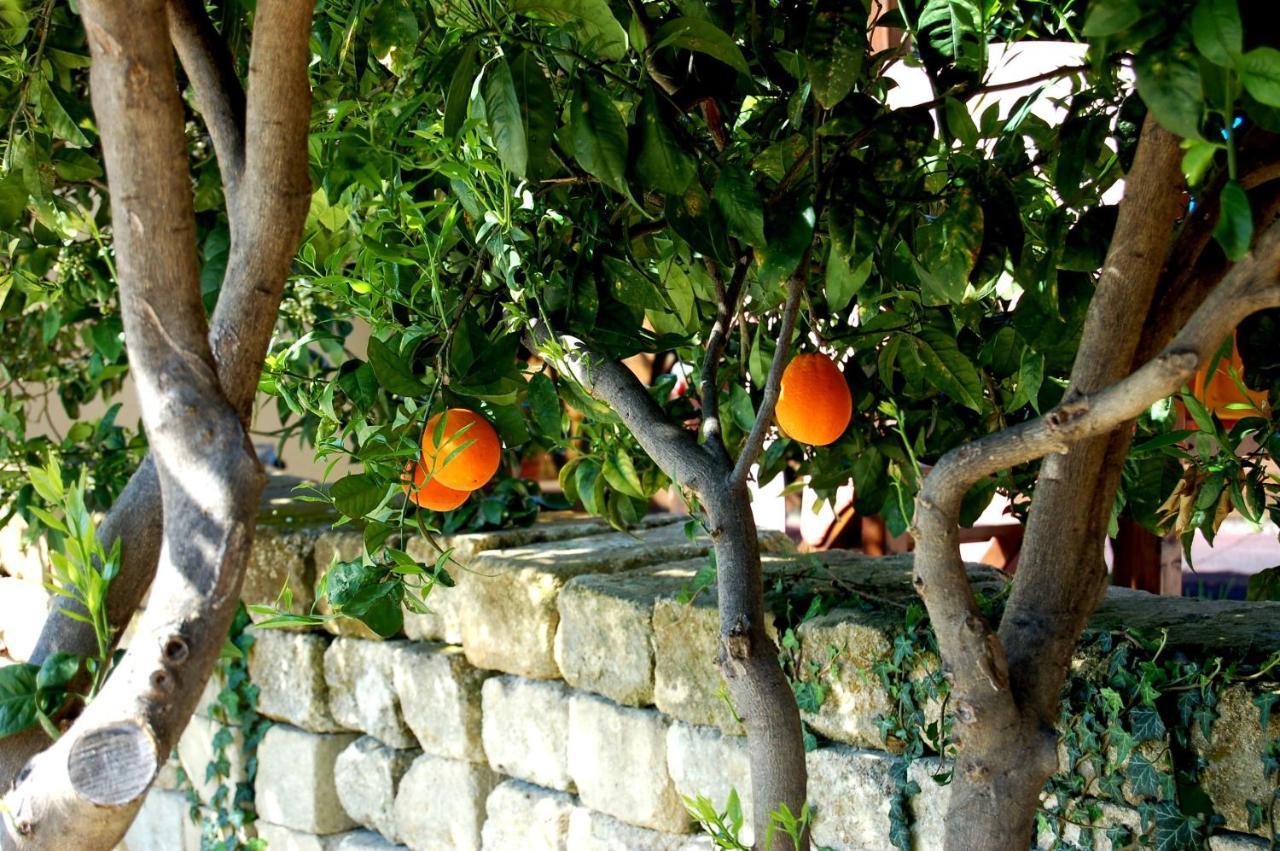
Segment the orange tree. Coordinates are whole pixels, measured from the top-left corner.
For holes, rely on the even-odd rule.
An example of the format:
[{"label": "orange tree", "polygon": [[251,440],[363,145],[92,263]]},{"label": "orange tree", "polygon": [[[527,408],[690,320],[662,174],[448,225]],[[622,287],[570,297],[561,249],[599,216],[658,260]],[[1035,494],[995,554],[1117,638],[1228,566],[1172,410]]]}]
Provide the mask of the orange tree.
[{"label": "orange tree", "polygon": [[[787,472],[825,496],[852,479],[858,508],[917,538],[916,575],[950,679],[956,761],[946,837],[949,849],[1028,847],[1039,791],[1057,764],[1052,726],[1072,649],[1106,582],[1102,543],[1120,513],[1159,528],[1162,502],[1178,488],[1177,531],[1212,535],[1230,506],[1255,519],[1276,503],[1262,464],[1277,443],[1269,416],[1248,416],[1228,427],[1188,393],[1183,400],[1197,429],[1178,430],[1169,397],[1224,353],[1238,323],[1244,382],[1269,389],[1279,374],[1271,354],[1280,244],[1276,231],[1280,66],[1263,3],[1210,0],[1068,2],[912,0],[883,15],[856,2],[615,2],[583,0],[321,2],[311,23],[309,59],[296,45],[306,2],[100,3],[85,6],[94,73],[124,91],[127,67],[150,68],[147,110],[99,91],[95,122],[83,111],[85,37],[75,18],[54,4],[6,15],[8,145],[0,201],[0,224],[12,238],[0,311],[9,354],[40,338],[82,358],[81,396],[109,387],[92,361],[121,362],[111,333],[80,333],[123,317],[129,362],[142,385],[150,454],[99,529],[110,624],[123,624],[155,570],[196,570],[202,541],[221,541],[219,583],[238,583],[256,482],[235,452],[253,386],[276,396],[291,435],[360,466],[316,495],[365,527],[366,554],[331,571],[332,608],[389,634],[447,572],[444,561],[420,566],[392,544],[405,525],[447,530],[528,520],[544,496],[506,475],[447,514],[416,513],[400,494],[443,484],[403,480],[446,438],[426,422],[449,407],[479,411],[496,429],[510,462],[530,451],[565,453],[564,492],[620,527],[637,520],[660,487],[680,487],[714,541],[721,613],[721,667],[748,732],[757,837],[783,812],[802,813],[806,787],[800,714],[765,627],[763,584],[747,483]],[[53,759],[22,761],[48,744],[33,719],[58,711],[38,689],[0,747],[16,820],[2,836],[17,848],[75,838],[108,847],[150,778],[123,772],[105,792]],[[184,600],[140,649],[50,753],[85,754],[102,743],[170,742],[190,709],[159,715],[155,682],[207,676],[207,648],[190,628],[209,612],[210,594]],[[1002,620],[991,623],[979,608],[958,557],[957,533],[999,490],[1028,522],[1022,561]],[[805,420],[773,436],[773,416],[792,352],[832,355],[850,392],[851,425],[823,447],[801,445]],[[47,525],[58,493],[40,466],[52,454],[74,468],[105,424],[59,444],[25,436],[25,400],[10,386],[5,397],[6,507]],[[1011,106],[983,105],[1002,46],[1033,52],[1048,40],[1088,42],[1080,61],[1023,79]],[[253,80],[264,68],[311,72],[310,202],[281,302],[303,189],[297,175],[299,92]],[[194,457],[166,413],[226,396],[233,414]],[[92,627],[55,613],[28,677],[73,653],[91,654]],[[638,352],[669,353],[695,370],[690,393],[672,394],[675,376],[644,386],[619,361]],[[221,488],[208,506],[182,488],[182,470],[198,461]],[[919,70],[930,93],[905,106],[893,99],[898,63]],[[193,97],[181,103],[163,31],[166,19]],[[69,803],[111,811],[76,836]],[[85,477],[94,497],[109,501],[119,488],[106,469]],[[157,269],[177,269],[182,300],[159,298]],[[356,321],[373,329],[363,358],[343,345]],[[55,359],[14,359],[14,367],[56,377]],[[159,490],[165,494],[163,534],[185,546],[159,549]],[[170,376],[164,351],[199,374]],[[153,155],[186,144],[188,163]],[[808,845],[802,825],[778,844]],[[458,454],[481,445],[462,431]],[[294,134],[273,130],[274,108]],[[1123,179],[1120,203],[1102,200]]]}]

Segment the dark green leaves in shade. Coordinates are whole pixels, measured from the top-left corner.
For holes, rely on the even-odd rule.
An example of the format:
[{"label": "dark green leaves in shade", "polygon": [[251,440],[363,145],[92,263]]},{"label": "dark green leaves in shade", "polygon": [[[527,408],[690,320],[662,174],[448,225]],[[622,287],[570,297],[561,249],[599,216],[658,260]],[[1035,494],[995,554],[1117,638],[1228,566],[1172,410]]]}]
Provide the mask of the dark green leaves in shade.
[{"label": "dark green leaves in shade", "polygon": [[866,47],[864,36],[866,25],[866,13],[861,4],[838,0],[820,0],[815,7],[806,36],[804,53],[813,94],[820,106],[828,110],[840,103],[851,91],[861,73]]},{"label": "dark green leaves in shade", "polygon": [[368,354],[369,362],[380,385],[389,392],[399,395],[412,397],[421,395],[426,392],[426,386],[416,376],[407,360],[389,345],[376,337],[371,337],[368,344]]},{"label": "dark green leaves in shade", "polygon": [[750,70],[742,51],[730,36],[706,19],[691,17],[679,17],[663,25],[654,34],[654,49],[669,47],[682,48],[705,54],[745,74],[749,74]]},{"label": "dark green leaves in shade", "polygon": [[1267,106],[1280,107],[1280,50],[1270,47],[1260,47],[1245,53],[1240,62],[1240,71],[1242,82],[1247,92],[1259,102]]},{"label": "dark green leaves in shade", "polygon": [[732,234],[749,245],[758,249],[765,246],[763,203],[749,172],[739,166],[728,165],[721,169],[712,192],[712,199],[721,212]]},{"label": "dark green leaves in shade", "polygon": [[444,131],[447,136],[454,137],[460,130],[467,116],[468,105],[478,66],[478,43],[470,42],[461,52],[446,95],[444,117]]},{"label": "dark green leaves in shade", "polygon": [[975,411],[982,411],[982,397],[981,380],[975,367],[959,349],[954,338],[935,328],[925,327],[915,337],[917,353],[925,367],[925,376],[936,388],[957,402]]},{"label": "dark green leaves in shade", "polygon": [[528,392],[528,403],[533,420],[540,433],[551,438],[559,438],[562,432],[561,425],[561,406],[554,382],[544,374],[538,373],[530,378]]},{"label": "dark green leaves in shade", "polygon": [[370,48],[375,58],[392,72],[398,74],[411,54],[420,32],[419,24],[412,8],[407,0],[381,0],[376,9],[370,24]]},{"label": "dark green leaves in shade", "polygon": [[13,735],[35,725],[37,707],[36,696],[38,667],[28,664],[13,664],[0,669],[0,737]]},{"label": "dark green leaves in shade", "polygon": [[696,175],[697,163],[676,137],[653,90],[646,89],[639,108],[637,119],[639,142],[636,154],[635,171],[637,178],[643,185],[671,194],[683,193]]},{"label": "dark green leaves in shade", "polygon": [[610,187],[630,196],[630,192],[626,182],[626,171],[628,146],[626,128],[621,115],[606,91],[584,75],[579,81],[573,102],[570,135],[574,157],[584,169]]},{"label": "dark green leaves in shade", "polygon": [[525,177],[528,160],[528,148],[525,123],[510,69],[505,57],[499,56],[490,62],[485,69],[481,87],[490,134],[504,167],[513,174],[521,178]]},{"label": "dark green leaves in shade", "polygon": [[557,123],[556,106],[553,93],[542,67],[533,52],[523,51],[510,58],[511,77],[518,101],[528,155],[526,172],[529,178],[537,179],[549,175],[554,168],[551,146]]},{"label": "dark green leaves in shade", "polygon": [[1212,233],[1230,260],[1238,260],[1248,252],[1253,236],[1253,223],[1251,210],[1248,198],[1242,187],[1236,181],[1228,181],[1221,191],[1219,217]]},{"label": "dark green leaves in shade", "polygon": [[1139,53],[1135,61],[1138,93],[1164,129],[1186,138],[1200,138],[1199,128],[1204,109],[1200,70],[1193,58],[1170,52],[1166,53],[1149,51]]},{"label": "dark green leaves in shade", "polygon": [[628,42],[626,32],[611,10],[606,0],[516,0],[513,6],[516,11],[558,23],[574,23],[580,28],[580,39],[589,52],[603,59],[616,61],[622,59],[626,51]]},{"label": "dark green leaves in shade", "polygon": [[1236,0],[1200,0],[1193,11],[1191,21],[1194,44],[1201,55],[1213,63],[1228,67],[1241,54],[1243,41],[1241,20]]},{"label": "dark green leaves in shade", "polygon": [[362,517],[374,510],[380,503],[384,495],[384,491],[375,478],[366,474],[352,474],[338,480],[331,486],[330,495],[337,510],[350,517]]}]

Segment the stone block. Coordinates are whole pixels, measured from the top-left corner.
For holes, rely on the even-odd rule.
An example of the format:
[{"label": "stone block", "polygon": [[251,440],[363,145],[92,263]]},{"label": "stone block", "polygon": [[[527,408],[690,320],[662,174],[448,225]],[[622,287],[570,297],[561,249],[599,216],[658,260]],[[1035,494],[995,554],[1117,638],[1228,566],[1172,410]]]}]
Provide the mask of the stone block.
[{"label": "stone block", "polygon": [[946,777],[950,772],[950,763],[944,765],[937,757],[923,757],[912,761],[908,768],[908,778],[919,786],[920,792],[907,803],[914,848],[918,851],[942,851],[945,831],[945,818],[951,790],[950,784],[939,784],[933,777]]},{"label": "stone block", "polygon": [[[247,778],[246,759],[243,748],[243,735],[238,727],[225,726],[206,717],[197,714],[192,716],[180,738],[177,748],[180,763],[201,802],[209,805],[218,788],[225,783],[234,794],[234,786]],[[225,779],[209,775],[210,766],[214,763],[216,746],[220,742],[225,760]]]},{"label": "stone block", "polygon": [[482,741],[481,687],[492,673],[474,668],[466,660],[460,648],[437,644],[407,643],[396,646],[391,654],[395,688],[402,715],[424,752],[436,756],[481,762],[486,759]]},{"label": "stone block", "polygon": [[1272,843],[1256,837],[1233,833],[1222,833],[1210,837],[1208,843],[1208,851],[1269,851]]},{"label": "stone block", "polygon": [[357,823],[387,836],[395,836],[395,816],[394,807],[398,786],[419,752],[389,748],[374,738],[365,735],[352,743],[336,758],[334,777],[339,800],[346,813]]},{"label": "stone block", "polygon": [[50,604],[50,593],[38,583],[12,577],[0,577],[0,648],[16,661],[25,662],[30,658],[46,619]]},{"label": "stone block", "polygon": [[738,839],[750,846],[754,838],[750,817],[752,810],[750,765],[745,737],[724,735],[718,728],[692,725],[677,721],[671,724],[667,734],[667,763],[669,772],[678,794],[682,798],[706,797],[719,812],[725,812],[731,791],[736,791],[743,812],[748,818]]},{"label": "stone block", "polygon": [[471,571],[463,574],[459,585],[465,597],[462,621],[463,644],[468,660],[477,666],[544,680],[560,677],[554,654],[554,640],[559,621],[557,598],[564,585],[575,576],[592,573],[612,573],[653,564],[670,562],[705,554],[709,541],[701,537],[691,540],[686,537],[682,523],[641,530],[635,534],[615,533],[531,545],[482,553],[473,562]]},{"label": "stone block", "polygon": [[152,784],[152,789],[171,790],[177,789],[181,786],[178,773],[181,765],[177,757],[176,749],[168,759],[161,765]]},{"label": "stone block", "polygon": [[147,795],[121,844],[122,851],[199,851],[199,829],[189,817],[190,805],[184,792],[167,790],[153,790]]},{"label": "stone block", "polygon": [[562,676],[573,687],[600,694],[624,705],[643,706],[652,704],[654,691],[654,645],[653,612],[655,602],[660,598],[676,599],[682,587],[688,585],[706,559],[607,574],[587,574],[570,579],[558,596],[559,625],[555,634],[554,656]]},{"label": "stone block", "polygon": [[482,833],[482,846],[485,851],[566,851],[570,815],[576,806],[573,797],[563,792],[546,789],[518,780],[508,780],[495,787],[486,802],[486,818]]},{"label": "stone block", "polygon": [[1225,688],[1219,696],[1217,719],[1213,723],[1210,736],[1206,741],[1198,723],[1192,728],[1192,747],[1206,762],[1201,778],[1201,785],[1210,797],[1216,811],[1224,817],[1226,830],[1266,836],[1267,825],[1251,830],[1248,824],[1247,801],[1268,802],[1276,792],[1275,782],[1264,774],[1262,755],[1268,742],[1280,739],[1280,711],[1271,711],[1267,730],[1262,729],[1260,709],[1254,703],[1257,693],[1242,683]]},{"label": "stone block", "polygon": [[[435,537],[442,549],[453,551],[446,568],[456,581],[460,582],[473,559],[481,552],[525,546],[542,542],[584,537],[609,531],[609,527],[600,519],[565,512],[540,515],[538,523],[525,527]],[[416,640],[442,641],[452,644],[460,644],[462,640],[462,611],[464,596],[461,588],[437,586],[425,599],[430,612],[426,614],[412,612],[406,606],[404,630],[407,637]],[[423,536],[414,536],[405,545],[406,552],[420,562],[433,564],[441,553],[435,544]]]},{"label": "stone block", "polygon": [[569,699],[569,771],[583,804],[634,825],[672,833],[687,832],[691,820],[669,772],[666,759],[668,720],[656,711],[622,706],[593,695],[577,693]]},{"label": "stone block", "polygon": [[567,851],[687,851],[697,846],[690,846],[691,836],[665,833],[632,825],[586,807],[576,807],[569,818],[569,829],[566,847]]},{"label": "stone block", "polygon": [[[241,593],[242,600],[249,606],[275,606],[280,599],[282,590],[287,588],[292,602],[284,611],[295,614],[308,614],[315,602],[316,563],[314,559],[315,541],[326,528],[315,524],[314,518],[298,518],[287,511],[264,514],[257,527]],[[270,616],[250,611],[250,618],[256,623]]]},{"label": "stone block", "polygon": [[[316,580],[315,609],[318,614],[328,614],[332,613],[325,595],[321,593],[326,574],[336,561],[351,561],[361,557],[364,549],[362,532],[346,528],[324,532],[317,537],[314,547],[315,576]],[[377,641],[383,638],[358,620],[347,617],[338,617],[324,622],[324,629],[334,635]]]},{"label": "stone block", "polygon": [[255,786],[257,811],[264,820],[304,833],[331,834],[354,828],[356,824],[344,811],[339,800],[334,777],[335,764],[340,753],[358,737],[354,734],[317,734],[278,724],[267,730],[258,748],[258,769]]},{"label": "stone block", "polygon": [[395,653],[405,642],[377,642],[345,637],[333,640],[325,653],[324,662],[325,681],[328,687],[330,710],[336,722],[346,728],[366,733],[394,748],[416,747],[416,740],[403,718],[394,684]]},{"label": "stone block", "polygon": [[259,819],[255,824],[260,839],[265,841],[269,851],[337,851],[338,841],[348,833],[343,833],[324,836],[299,831]]},{"label": "stone block", "polygon": [[896,788],[890,772],[895,758],[883,752],[862,750],[842,745],[835,745],[807,753],[806,759],[809,775],[809,796],[813,809],[812,838],[815,845],[842,848],[888,848],[889,805]]},{"label": "stone block", "polygon": [[254,642],[249,651],[248,666],[251,681],[259,688],[258,711],[264,716],[293,725],[312,732],[339,732],[343,727],[334,719],[329,706],[329,689],[325,679],[324,660],[330,639],[323,634],[294,632],[271,629],[254,629]]},{"label": "stone block", "polygon": [[407,846],[395,844],[379,834],[368,830],[358,830],[343,834],[338,838],[333,851],[403,851]]},{"label": "stone block", "polygon": [[562,683],[530,681],[510,676],[496,676],[485,681],[482,687],[482,735],[484,751],[493,770],[537,785],[565,791],[574,790],[568,767],[569,709],[570,691]]},{"label": "stone block", "polygon": [[503,778],[481,763],[445,759],[424,754],[418,757],[401,781],[395,804],[396,839],[413,849],[456,849],[460,851],[472,851],[480,847],[486,802],[490,794]]}]

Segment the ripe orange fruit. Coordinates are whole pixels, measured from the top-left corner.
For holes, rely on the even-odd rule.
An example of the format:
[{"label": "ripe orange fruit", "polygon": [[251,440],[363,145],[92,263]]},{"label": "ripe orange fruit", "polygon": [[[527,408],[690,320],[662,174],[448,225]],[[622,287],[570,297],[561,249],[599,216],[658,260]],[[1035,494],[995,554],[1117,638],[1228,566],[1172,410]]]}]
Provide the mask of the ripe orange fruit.
[{"label": "ripe orange fruit", "polygon": [[830,444],[840,437],[850,422],[852,411],[851,395],[839,368],[831,359],[821,354],[811,353],[796,355],[783,371],[776,409],[777,422],[787,436],[802,443],[819,446]]},{"label": "ripe orange fruit", "polygon": [[[1243,363],[1233,337],[1232,357],[1220,359],[1213,375],[1209,376],[1208,371],[1212,358],[1203,365],[1195,377],[1192,387],[1194,395],[1212,412],[1228,425],[1248,416],[1263,416],[1262,410],[1268,398],[1268,392],[1251,390],[1246,394],[1241,391],[1229,374],[1229,368],[1234,369],[1236,375],[1242,378],[1244,369]],[[1251,406],[1248,408],[1228,408],[1235,403]]]},{"label": "ripe orange fruit", "polygon": [[[452,489],[442,484],[435,478],[427,479],[427,470],[420,461],[413,464],[413,487],[406,483],[405,488],[410,500],[421,507],[436,511],[450,511],[462,505],[470,496],[470,492]],[[406,469],[404,478],[408,480],[408,470]]]},{"label": "ripe orange fruit", "polygon": [[[470,491],[481,487],[493,477],[501,461],[501,445],[495,430],[485,418],[476,412],[460,408],[452,408],[432,418],[427,424],[422,436],[422,463],[442,485],[457,490]],[[440,418],[444,416],[444,426],[439,448],[436,444],[436,433]]]}]

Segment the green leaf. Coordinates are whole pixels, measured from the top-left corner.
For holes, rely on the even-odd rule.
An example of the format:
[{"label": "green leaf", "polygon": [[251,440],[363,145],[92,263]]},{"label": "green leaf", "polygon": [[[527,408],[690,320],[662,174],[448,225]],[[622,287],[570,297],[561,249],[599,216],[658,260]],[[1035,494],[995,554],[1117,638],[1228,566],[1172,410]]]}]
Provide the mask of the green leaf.
[{"label": "green leaf", "polygon": [[1241,20],[1237,0],[1200,0],[1192,12],[1191,27],[1194,44],[1201,55],[1215,64],[1229,67],[1241,53],[1243,41]]},{"label": "green leaf", "polygon": [[1133,709],[1130,713],[1129,725],[1134,738],[1137,742],[1154,741],[1162,741],[1167,733],[1166,727],[1158,711],[1151,707],[1144,706]]},{"label": "green leaf", "polygon": [[25,39],[29,28],[29,20],[24,8],[24,3],[19,0],[0,0],[0,44],[11,45],[18,45]]},{"label": "green leaf", "polygon": [[815,222],[815,211],[810,205],[802,209],[782,212],[773,222],[768,242],[758,255],[759,260],[758,279],[761,286],[767,289],[784,281],[796,271],[812,242]]},{"label": "green leaf", "polygon": [[736,165],[728,165],[721,169],[712,192],[712,199],[721,212],[732,234],[756,249],[763,248],[766,244],[764,229],[764,216],[762,200],[748,171]]},{"label": "green leaf", "polygon": [[554,440],[562,436],[562,422],[560,401],[556,391],[554,382],[544,374],[538,373],[529,380],[528,401],[533,419],[541,434]]},{"label": "green leaf", "polygon": [[1186,149],[1181,162],[1181,169],[1189,185],[1194,186],[1199,184],[1218,151],[1220,146],[1205,142],[1195,142]]},{"label": "green leaf", "polygon": [[399,74],[414,47],[420,32],[418,21],[408,0],[381,0],[370,22],[370,49],[377,61],[393,73]]},{"label": "green leaf", "polygon": [[517,0],[513,5],[514,10],[558,23],[575,23],[581,27],[582,40],[598,57],[613,61],[621,60],[626,53],[628,42],[626,32],[612,12],[606,0]]},{"label": "green leaf", "polygon": [[660,27],[654,35],[654,50],[666,47],[678,47],[705,54],[726,64],[744,74],[750,75],[750,69],[741,50],[731,37],[708,20],[686,16],[676,18]]},{"label": "green leaf", "polygon": [[353,474],[340,479],[331,486],[330,495],[337,510],[348,517],[357,518],[365,516],[378,506],[384,495],[384,490],[373,477],[367,474]]},{"label": "green leaf", "polygon": [[1247,599],[1251,601],[1280,601],[1280,565],[1260,571],[1249,578],[1247,589]]},{"label": "green leaf", "polygon": [[804,53],[813,94],[819,105],[830,110],[846,98],[860,75],[867,46],[865,41],[866,13],[861,4],[840,0],[820,0],[815,6],[805,39]]},{"label": "green leaf", "polygon": [[444,132],[447,137],[456,137],[466,119],[470,97],[478,66],[478,43],[472,42],[463,49],[446,94],[444,114]]},{"label": "green leaf", "polygon": [[531,178],[541,178],[551,173],[556,167],[550,150],[557,123],[556,104],[551,87],[535,54],[529,51],[523,51],[513,57],[510,64],[513,83],[520,106],[528,153],[527,175]]},{"label": "green leaf", "polygon": [[869,254],[855,267],[851,267],[849,260],[833,243],[828,255],[825,278],[825,289],[828,306],[832,312],[842,311],[867,281],[872,270],[873,257]]},{"label": "green leaf", "polygon": [[1272,47],[1258,47],[1243,55],[1239,65],[1242,83],[1249,94],[1262,104],[1273,107],[1280,107],[1280,51]]},{"label": "green leaf", "polygon": [[1200,71],[1196,64],[1171,52],[1139,51],[1135,61],[1138,93],[1164,129],[1183,137],[1194,139],[1200,138],[1199,127],[1204,108]]},{"label": "green leaf", "polygon": [[73,147],[88,147],[90,143],[72,116],[73,102],[69,95],[50,85],[41,78],[35,78],[39,82],[36,87],[41,114],[56,137],[64,140]]},{"label": "green leaf", "polygon": [[644,489],[630,456],[625,450],[619,447],[606,455],[603,467],[603,474],[606,480],[614,489],[630,496],[643,499],[645,496]]},{"label": "green leaf", "polygon": [[662,113],[658,100],[651,87],[645,89],[637,118],[640,133],[639,148],[636,155],[635,174],[643,185],[668,193],[675,194],[684,192],[696,175],[696,160],[679,144]]},{"label": "green leaf", "polygon": [[489,126],[490,134],[502,163],[508,171],[520,178],[525,177],[528,161],[528,149],[525,124],[509,65],[504,57],[497,57],[486,66],[481,84],[486,120]]},{"label": "green leaf", "polygon": [[960,351],[954,339],[938,329],[926,327],[915,337],[917,353],[926,366],[925,376],[936,388],[956,401],[975,411],[982,411],[981,380],[975,367]]},{"label": "green leaf", "polygon": [[0,668],[0,737],[11,736],[35,725],[37,708],[36,695],[37,666],[29,664],[14,664]]},{"label": "green leaf", "polygon": [[917,228],[915,236],[915,270],[920,278],[929,304],[958,304],[962,302],[967,291],[969,279],[977,262],[984,236],[984,212],[973,192],[966,188],[951,193],[947,208],[934,219]]},{"label": "green leaf", "polygon": [[602,515],[605,507],[602,501],[602,487],[604,480],[601,474],[601,466],[596,460],[588,458],[578,465],[575,472],[575,489],[584,506],[589,513],[598,516]]},{"label": "green leaf", "polygon": [[629,196],[630,192],[626,182],[628,147],[626,129],[622,118],[607,92],[585,76],[580,77],[572,108],[571,135],[574,157],[583,168],[609,186]]},{"label": "green leaf", "polygon": [[1253,221],[1249,200],[1244,190],[1235,180],[1227,182],[1220,195],[1219,217],[1212,233],[1230,260],[1237,261],[1247,253],[1252,242],[1253,232]]},{"label": "green leaf", "polygon": [[46,657],[37,674],[36,685],[38,689],[45,690],[65,687],[74,677],[79,670],[82,663],[82,657],[67,652],[55,651]]},{"label": "green leaf", "polygon": [[411,368],[399,354],[386,343],[376,337],[370,337],[368,344],[368,354],[369,362],[380,385],[389,392],[402,396],[415,397],[424,394],[428,388],[414,374]]},{"label": "green leaf", "polygon": [[1143,798],[1158,798],[1160,794],[1161,784],[1160,774],[1152,762],[1140,753],[1133,753],[1126,768],[1126,775],[1134,795]]},{"label": "green leaf", "polygon": [[0,178],[0,230],[7,230],[18,222],[22,216],[26,206],[28,195],[25,185],[20,174],[15,171]]},{"label": "green leaf", "polygon": [[616,299],[624,304],[649,309],[667,310],[673,308],[659,289],[643,274],[626,261],[615,257],[607,256],[603,260],[603,265],[608,277],[610,289]]},{"label": "green leaf", "polygon": [[955,98],[949,97],[945,99],[945,112],[948,129],[954,137],[966,146],[971,147],[975,145],[979,139],[979,132],[965,104]]},{"label": "green leaf", "polygon": [[1132,0],[1096,0],[1089,5],[1089,13],[1082,32],[1086,37],[1096,37],[1113,35],[1127,30],[1142,17],[1142,8]]}]

